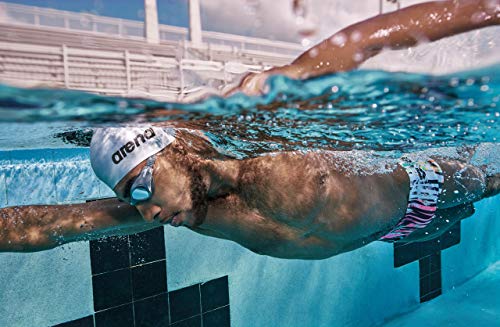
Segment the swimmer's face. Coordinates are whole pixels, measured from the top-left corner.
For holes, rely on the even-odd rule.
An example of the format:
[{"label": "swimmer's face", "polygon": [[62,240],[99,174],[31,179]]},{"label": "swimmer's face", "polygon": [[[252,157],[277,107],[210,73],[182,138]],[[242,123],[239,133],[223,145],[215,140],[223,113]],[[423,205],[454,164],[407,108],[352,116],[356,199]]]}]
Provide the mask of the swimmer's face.
[{"label": "swimmer's face", "polygon": [[[164,224],[170,224],[174,226],[184,225],[189,227],[198,226],[203,222],[206,214],[206,195],[201,178],[196,169],[187,164],[179,154],[165,153],[157,154],[157,158],[153,168],[153,179],[154,189],[152,197],[148,200],[139,202],[135,205],[138,210],[145,220],[149,222],[155,221]],[[130,202],[130,187],[145,165],[147,161],[143,161],[123,178],[117,185],[114,190],[117,196],[125,202]]]}]

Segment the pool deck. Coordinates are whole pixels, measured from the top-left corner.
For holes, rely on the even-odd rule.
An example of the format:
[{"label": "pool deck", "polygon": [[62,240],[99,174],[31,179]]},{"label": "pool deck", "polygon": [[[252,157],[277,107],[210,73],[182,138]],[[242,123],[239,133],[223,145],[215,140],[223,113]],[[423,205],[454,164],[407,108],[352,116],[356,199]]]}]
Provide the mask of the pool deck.
[{"label": "pool deck", "polygon": [[402,316],[398,317],[383,325],[383,327],[411,327],[415,326],[440,327],[446,326],[461,327],[479,326],[486,327],[499,326],[500,316],[500,261],[498,261],[470,280],[458,287],[429,302],[422,304],[417,310]]}]

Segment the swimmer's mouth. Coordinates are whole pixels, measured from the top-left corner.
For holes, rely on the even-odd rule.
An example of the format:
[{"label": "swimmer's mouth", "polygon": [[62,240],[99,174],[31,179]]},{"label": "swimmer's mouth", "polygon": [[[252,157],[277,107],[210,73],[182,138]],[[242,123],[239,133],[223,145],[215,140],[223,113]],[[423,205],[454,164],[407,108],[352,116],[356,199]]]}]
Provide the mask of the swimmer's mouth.
[{"label": "swimmer's mouth", "polygon": [[177,221],[174,221],[175,217],[177,217],[180,213],[182,211],[178,211],[176,212],[167,218],[165,218],[159,221],[163,224],[171,224],[173,226],[177,226],[181,223]]}]

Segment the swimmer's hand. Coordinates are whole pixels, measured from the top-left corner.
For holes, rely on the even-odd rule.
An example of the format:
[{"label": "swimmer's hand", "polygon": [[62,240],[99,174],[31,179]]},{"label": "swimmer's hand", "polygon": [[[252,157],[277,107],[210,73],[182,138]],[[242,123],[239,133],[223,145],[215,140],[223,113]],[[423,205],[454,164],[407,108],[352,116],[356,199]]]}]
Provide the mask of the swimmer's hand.
[{"label": "swimmer's hand", "polygon": [[266,80],[271,74],[267,71],[263,71],[265,72],[255,73],[251,72],[246,74],[241,80],[237,86],[230,89],[224,92],[224,96],[227,97],[233,95],[237,93],[242,93],[249,96],[256,96],[261,95],[266,93],[264,89]]},{"label": "swimmer's hand", "polygon": [[242,93],[249,96],[257,96],[262,95],[267,93],[266,86],[266,82],[269,77],[273,75],[284,75],[291,78],[295,79],[299,78],[295,70],[291,65],[285,65],[287,66],[276,67],[262,72],[256,73],[251,72],[245,75],[237,86],[223,92],[224,97],[230,96],[237,93]]}]

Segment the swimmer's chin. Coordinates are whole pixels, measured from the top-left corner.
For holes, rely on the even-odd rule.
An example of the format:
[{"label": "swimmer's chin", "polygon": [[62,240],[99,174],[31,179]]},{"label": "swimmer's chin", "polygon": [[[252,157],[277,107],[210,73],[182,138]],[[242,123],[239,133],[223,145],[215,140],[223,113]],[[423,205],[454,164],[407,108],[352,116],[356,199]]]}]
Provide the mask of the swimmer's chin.
[{"label": "swimmer's chin", "polygon": [[164,224],[170,225],[174,227],[178,227],[182,226],[190,228],[193,227],[199,226],[205,219],[205,217],[202,217],[202,219],[198,219],[200,218],[194,216],[194,212],[190,211],[192,210],[189,210],[185,211],[179,211],[175,213],[167,219],[161,222]]},{"label": "swimmer's chin", "polygon": [[199,212],[198,210],[195,210],[191,211],[187,211],[184,217],[182,217],[182,221],[184,222],[184,226],[189,228],[193,228],[197,227],[201,225],[205,222],[206,216],[206,212]]},{"label": "swimmer's chin", "polygon": [[159,223],[166,225],[170,225],[174,227],[177,227],[183,225],[183,221],[181,215],[182,215],[182,211],[177,211],[162,219],[158,219]]}]

